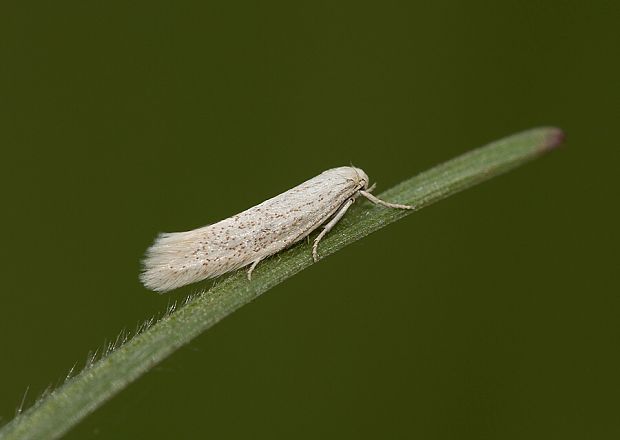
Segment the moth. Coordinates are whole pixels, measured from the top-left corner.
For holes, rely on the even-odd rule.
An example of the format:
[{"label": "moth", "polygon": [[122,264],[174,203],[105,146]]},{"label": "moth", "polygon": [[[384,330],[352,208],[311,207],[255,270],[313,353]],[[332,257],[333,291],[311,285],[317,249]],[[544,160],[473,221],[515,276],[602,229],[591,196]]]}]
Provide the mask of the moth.
[{"label": "moth", "polygon": [[412,206],[385,202],[371,194],[375,185],[368,187],[369,181],[367,174],[358,167],[338,167],[326,171],[285,192],[231,217],[210,225],[184,232],[161,233],[146,253],[140,279],[146,288],[159,292],[165,292],[188,284],[215,277],[249,265],[247,273],[248,280],[260,261],[285,249],[305,238],[319,227],[324,227],[313,242],[312,253],[314,261],[318,261],[318,246],[321,240],[338,222],[359,196],[365,197],[374,203],[388,208],[403,209],[416,209]]}]

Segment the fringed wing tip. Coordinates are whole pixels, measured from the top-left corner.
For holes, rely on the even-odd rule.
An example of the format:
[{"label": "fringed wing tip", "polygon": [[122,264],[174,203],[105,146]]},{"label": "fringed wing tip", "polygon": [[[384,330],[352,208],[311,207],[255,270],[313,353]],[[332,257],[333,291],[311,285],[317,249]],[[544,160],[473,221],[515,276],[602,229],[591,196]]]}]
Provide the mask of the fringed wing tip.
[{"label": "fringed wing tip", "polygon": [[175,233],[159,233],[153,243],[146,251],[141,263],[142,268],[139,277],[140,282],[148,289],[160,293],[164,293],[182,285],[175,281],[173,266],[173,259],[168,251],[167,253],[165,242]]}]

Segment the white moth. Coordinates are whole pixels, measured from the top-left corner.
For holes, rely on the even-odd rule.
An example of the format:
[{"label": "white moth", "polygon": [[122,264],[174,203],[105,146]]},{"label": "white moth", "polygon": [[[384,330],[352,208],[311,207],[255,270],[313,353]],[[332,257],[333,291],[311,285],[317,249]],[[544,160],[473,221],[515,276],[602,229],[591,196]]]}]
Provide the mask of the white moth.
[{"label": "white moth", "polygon": [[319,175],[283,193],[247,210],[217,223],[186,232],[161,233],[151,247],[147,250],[140,279],[145,286],[154,291],[163,292],[229,272],[249,265],[248,280],[259,262],[303,239],[323,224],[323,229],[314,241],[312,252],[314,261],[318,260],[317,245],[342,217],[358,196],[362,195],[374,203],[391,208],[414,209],[416,207],[385,202],[370,193],[375,187],[368,188],[369,178],[363,170],[353,167],[340,167],[325,171]]}]

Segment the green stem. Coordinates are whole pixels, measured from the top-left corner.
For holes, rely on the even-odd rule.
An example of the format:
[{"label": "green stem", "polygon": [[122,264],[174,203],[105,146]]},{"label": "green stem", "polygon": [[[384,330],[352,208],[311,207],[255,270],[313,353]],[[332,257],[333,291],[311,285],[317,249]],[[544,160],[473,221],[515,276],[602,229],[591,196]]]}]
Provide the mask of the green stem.
[{"label": "green stem", "polygon": [[[178,310],[165,316],[153,325],[89,366],[11,421],[0,430],[0,439],[51,439],[59,437],[109,399],[162,360],[225,317],[263,293],[312,264],[310,244],[304,242],[265,261],[254,271],[252,281],[248,283],[243,270],[230,275],[207,291],[200,294]],[[548,151],[561,143],[564,134],[557,128],[537,128],[505,138],[451,160],[403,182],[380,195],[384,200],[415,205],[419,209],[518,166]],[[330,234],[322,241],[319,249],[321,257],[326,257],[347,245],[411,213],[411,211],[381,208],[365,202],[356,204]]]}]

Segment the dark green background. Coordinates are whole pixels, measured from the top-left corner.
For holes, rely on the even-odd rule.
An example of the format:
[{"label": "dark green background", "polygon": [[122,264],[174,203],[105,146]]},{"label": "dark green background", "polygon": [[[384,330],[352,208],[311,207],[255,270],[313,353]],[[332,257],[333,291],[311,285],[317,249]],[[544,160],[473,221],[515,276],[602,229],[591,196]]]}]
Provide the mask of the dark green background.
[{"label": "dark green background", "polygon": [[331,167],[352,163],[365,169],[382,190],[433,165],[492,140],[532,126],[557,124],[568,132],[566,147],[521,169],[424,210],[348,248],[270,291],[173,355],[72,431],[68,439],[111,438],[421,438],[428,439],[617,438],[620,434],[620,388],[618,252],[618,9],[616,1],[516,1],[360,2],[2,2],[0,9],[0,134],[2,190],[0,424],[10,419],[28,387],[27,403],[98,346],[207,283],[162,296],[147,291],[138,283],[139,260],[157,232],[190,229],[232,215]]}]

